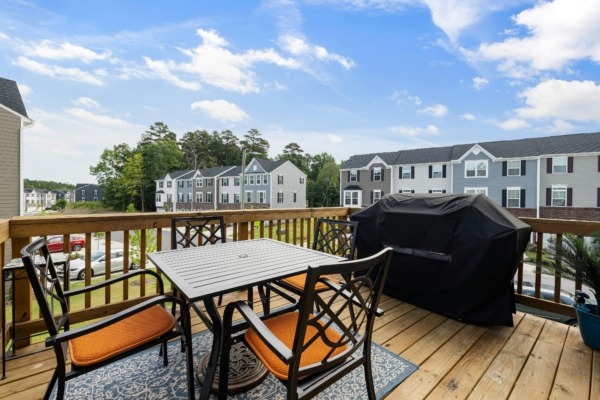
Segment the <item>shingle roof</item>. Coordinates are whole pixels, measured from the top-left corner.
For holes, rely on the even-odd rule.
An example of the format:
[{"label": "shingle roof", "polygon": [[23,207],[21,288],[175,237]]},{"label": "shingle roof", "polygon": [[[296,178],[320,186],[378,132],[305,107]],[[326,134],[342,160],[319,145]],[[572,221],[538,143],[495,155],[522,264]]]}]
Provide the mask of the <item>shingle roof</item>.
[{"label": "shingle roof", "polygon": [[274,161],[266,159],[262,159],[256,158],[255,160],[258,162],[265,171],[266,172],[270,172],[277,168],[281,165],[287,161],[288,160],[282,160]]},{"label": "shingle roof", "polygon": [[233,166],[219,166],[221,167],[216,167],[208,168],[200,170],[200,173],[205,177],[214,177],[219,175],[235,167]]},{"label": "shingle roof", "polygon": [[393,165],[447,162],[459,159],[474,146],[478,145],[497,158],[537,157],[546,155],[563,154],[591,153],[600,152],[600,132],[595,132],[522,139],[501,141],[480,142],[443,147],[427,148],[407,150],[401,150],[394,153],[375,153],[352,156],[340,169],[362,168],[367,166],[376,155],[382,159],[392,154],[397,155],[394,161],[386,163]]},{"label": "shingle roof", "polygon": [[3,78],[0,78],[0,103],[11,110],[24,117],[28,118],[26,110],[20,93],[16,82],[14,81]]}]

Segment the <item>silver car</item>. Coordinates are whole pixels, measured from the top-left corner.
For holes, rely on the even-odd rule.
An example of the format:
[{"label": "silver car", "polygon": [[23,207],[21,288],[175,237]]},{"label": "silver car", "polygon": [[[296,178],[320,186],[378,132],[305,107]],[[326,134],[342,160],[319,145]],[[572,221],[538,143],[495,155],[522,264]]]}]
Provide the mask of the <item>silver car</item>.
[{"label": "silver car", "polygon": [[[104,274],[106,269],[106,254],[102,251],[92,252],[91,259],[91,272],[93,276]],[[85,258],[72,260],[70,263],[70,280],[79,279],[85,279]],[[123,271],[123,264],[124,260],[122,251],[113,251],[110,255],[111,272]]]}]

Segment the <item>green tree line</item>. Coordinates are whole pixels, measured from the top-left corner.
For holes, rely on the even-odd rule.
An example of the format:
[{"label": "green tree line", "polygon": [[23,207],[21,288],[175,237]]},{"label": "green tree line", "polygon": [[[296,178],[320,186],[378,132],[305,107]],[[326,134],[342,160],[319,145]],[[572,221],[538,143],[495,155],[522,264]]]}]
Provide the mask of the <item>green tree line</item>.
[{"label": "green tree line", "polygon": [[[209,132],[205,130],[186,132],[178,141],[177,134],[169,129],[168,125],[162,122],[155,122],[148,130],[141,134],[140,140],[134,148],[124,143],[115,145],[112,149],[105,149],[101,155],[98,163],[90,167],[90,174],[96,177],[98,183],[104,190],[104,202],[106,206],[123,211],[132,203],[137,211],[155,211],[155,180],[164,178],[167,173],[178,170],[199,169],[221,166],[242,165],[242,153],[245,148],[247,163],[254,157],[268,159],[269,144],[257,129],[251,129],[240,139],[230,130]],[[332,155],[324,152],[313,156],[304,152],[297,143],[289,143],[275,160],[288,160],[292,162],[307,175],[307,198],[310,207],[339,206],[339,166]]]}]

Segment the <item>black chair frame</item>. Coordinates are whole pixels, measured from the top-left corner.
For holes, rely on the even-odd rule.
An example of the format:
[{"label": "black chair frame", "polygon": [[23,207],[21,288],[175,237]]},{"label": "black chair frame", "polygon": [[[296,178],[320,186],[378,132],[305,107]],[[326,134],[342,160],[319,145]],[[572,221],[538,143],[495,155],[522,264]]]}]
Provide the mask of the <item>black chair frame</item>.
[{"label": "black chair frame", "polygon": [[[238,311],[244,320],[277,358],[287,365],[287,379],[279,379],[287,388],[287,399],[311,398],[359,366],[363,365],[368,396],[369,400],[376,400],[370,360],[371,356],[371,340],[376,310],[381,297],[384,284],[393,252],[391,248],[387,248],[374,255],[366,258],[309,268],[306,277],[305,290],[295,310],[288,311],[298,313],[294,339],[291,348],[282,342],[267,326],[269,319],[278,318],[282,314],[276,313],[260,317],[243,301],[238,301],[228,304],[224,313],[224,329],[223,350],[220,362],[219,398],[225,399],[227,392],[227,373],[230,349],[233,344],[242,340],[251,348],[244,334],[236,334],[236,327],[240,323],[232,321],[234,312]],[[300,367],[301,356],[306,347],[319,337],[326,337],[324,330],[333,327],[341,336],[336,340],[325,340],[332,350],[324,356],[323,361]],[[314,289],[318,281],[327,285],[330,290],[318,292]],[[330,277],[338,274],[342,276],[342,282],[333,282]],[[307,329],[310,326],[316,328],[316,333],[309,337]],[[341,353],[333,355],[334,350],[346,346]],[[314,303],[319,303],[320,311],[314,312]],[[357,271],[367,271],[366,275],[356,275]]]},{"label": "black chair frame", "polygon": [[[44,238],[41,238],[24,247],[21,251],[22,259],[49,334],[45,342],[46,347],[52,347],[56,356],[57,366],[48,385],[44,399],[49,399],[55,385],[57,384],[57,399],[63,399],[66,381],[132,355],[140,351],[159,345],[164,365],[168,365],[167,342],[172,339],[181,337],[186,353],[188,399],[195,399],[193,368],[193,358],[191,346],[190,317],[188,309],[181,299],[172,296],[164,295],[163,281],[156,272],[149,270],[138,270],[95,284],[75,290],[63,291],[61,284]],[[71,364],[71,369],[67,372],[67,345],[68,341],[112,325],[156,305],[164,307],[169,303],[180,306],[180,314],[173,330],[133,349],[114,356],[104,361],[88,366],[82,367]],[[144,279],[147,275],[156,278],[159,294],[149,299],[95,322],[70,330],[68,298],[112,285],[139,276]],[[55,315],[54,304],[60,307],[60,314]],[[36,256],[40,256],[44,263],[37,262]]]}]

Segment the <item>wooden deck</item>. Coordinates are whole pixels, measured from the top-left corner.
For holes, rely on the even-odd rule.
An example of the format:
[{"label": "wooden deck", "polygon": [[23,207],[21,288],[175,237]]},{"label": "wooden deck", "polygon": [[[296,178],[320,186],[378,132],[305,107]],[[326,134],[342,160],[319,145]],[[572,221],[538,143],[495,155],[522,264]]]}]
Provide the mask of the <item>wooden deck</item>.
[{"label": "wooden deck", "polygon": [[[386,314],[377,320],[374,341],[418,365],[419,369],[387,396],[387,399],[555,399],[600,399],[600,352],[593,351],[582,342],[578,329],[529,315],[519,313],[513,316],[514,327],[487,327],[462,323],[386,296],[380,306]],[[54,366],[53,352],[44,349],[42,345],[35,345],[19,351],[17,357],[7,362],[7,378],[0,382],[0,399],[37,399],[42,397]],[[195,332],[205,329],[196,317],[194,327]]]}]

